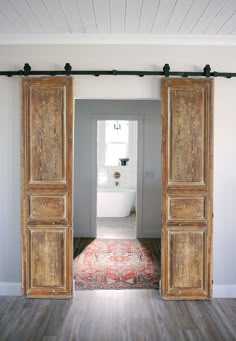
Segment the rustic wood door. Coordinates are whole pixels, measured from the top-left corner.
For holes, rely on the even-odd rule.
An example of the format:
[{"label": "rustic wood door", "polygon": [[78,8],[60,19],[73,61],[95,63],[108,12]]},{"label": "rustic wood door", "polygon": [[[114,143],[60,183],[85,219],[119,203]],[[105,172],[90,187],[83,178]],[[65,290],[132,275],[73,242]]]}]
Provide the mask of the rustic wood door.
[{"label": "rustic wood door", "polygon": [[22,80],[21,158],[22,180],[22,294],[29,297],[59,297],[64,298],[72,296],[72,148],[73,108],[72,79],[68,77],[58,77],[54,78],[31,78]]},{"label": "rustic wood door", "polygon": [[162,79],[162,298],[167,299],[205,299],[211,297],[212,287],[212,195],[213,147],[213,81],[209,79]]}]

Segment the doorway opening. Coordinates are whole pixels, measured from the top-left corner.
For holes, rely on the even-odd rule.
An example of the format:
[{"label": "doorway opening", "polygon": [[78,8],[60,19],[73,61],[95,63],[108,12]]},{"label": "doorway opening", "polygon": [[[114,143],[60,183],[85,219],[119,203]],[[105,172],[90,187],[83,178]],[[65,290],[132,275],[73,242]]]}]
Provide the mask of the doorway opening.
[{"label": "doorway opening", "polygon": [[[80,100],[75,102],[75,107],[74,190],[74,270],[75,290],[92,289],[158,288],[160,276],[160,252],[161,204],[160,186],[161,148],[161,125],[160,102],[149,100]],[[115,201],[114,196],[118,198],[119,202]]]},{"label": "doorway opening", "polygon": [[97,211],[97,238],[136,239],[136,218],[137,206],[136,202],[137,184],[137,142],[138,122],[125,120],[99,120],[97,123]]}]

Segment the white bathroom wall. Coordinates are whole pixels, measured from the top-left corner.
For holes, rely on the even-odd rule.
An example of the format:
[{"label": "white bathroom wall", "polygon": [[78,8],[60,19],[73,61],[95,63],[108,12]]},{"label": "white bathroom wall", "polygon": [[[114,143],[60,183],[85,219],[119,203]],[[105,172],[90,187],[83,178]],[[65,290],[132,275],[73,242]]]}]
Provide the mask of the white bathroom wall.
[{"label": "white bathroom wall", "polygon": [[[97,133],[99,137],[98,139],[97,154],[97,172],[98,186],[103,187],[115,187],[115,182],[118,182],[119,187],[136,189],[137,185],[137,121],[129,121],[128,138],[128,151],[127,155],[118,155],[121,157],[127,156],[130,160],[128,161],[126,166],[121,166],[118,158],[116,165],[105,165],[105,147],[105,127],[106,121],[102,121],[98,121],[98,129]],[[121,174],[120,179],[114,179],[113,173],[117,171]],[[117,132],[114,130],[114,134]]]},{"label": "white bathroom wall", "polygon": [[[98,174],[98,186],[101,187],[115,187],[115,181],[117,181],[119,187],[136,189],[137,181],[137,167],[134,165],[129,165],[123,166],[117,165],[119,166],[98,166],[97,172]],[[113,175],[115,171],[120,173],[120,177],[119,179],[115,179]]]},{"label": "white bathroom wall", "polygon": [[[96,120],[100,120],[104,117],[112,119],[127,119],[139,120],[139,124],[143,129],[142,134],[139,134],[139,138],[143,137],[142,155],[143,165],[139,165],[143,172],[141,176],[142,188],[142,201],[140,205],[142,221],[140,223],[139,237],[160,237],[161,229],[161,126],[160,101],[144,100],[135,101],[131,100],[76,100],[75,111],[75,131],[74,160],[75,164],[74,177],[74,235],[80,237],[94,237],[96,232],[93,228],[93,216],[97,215],[94,209],[92,196],[97,195],[91,189],[96,179],[96,172],[93,167],[96,154],[97,143],[96,136]],[[113,170],[120,170],[125,177],[121,176],[120,185],[126,187],[128,179],[128,174],[123,173],[123,169],[129,169],[129,166],[124,167],[119,166],[108,169],[109,177],[113,183],[114,179],[112,178]]]}]

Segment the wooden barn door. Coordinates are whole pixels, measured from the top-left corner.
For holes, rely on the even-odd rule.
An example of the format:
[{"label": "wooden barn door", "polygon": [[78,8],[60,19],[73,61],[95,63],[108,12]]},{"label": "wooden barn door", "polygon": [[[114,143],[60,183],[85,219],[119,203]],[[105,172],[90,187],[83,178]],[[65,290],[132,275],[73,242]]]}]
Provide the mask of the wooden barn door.
[{"label": "wooden barn door", "polygon": [[22,112],[21,145],[22,191],[22,294],[29,297],[45,297],[66,298],[72,296],[72,140],[73,113],[72,98],[72,79],[68,77],[57,77],[53,78],[34,78],[22,80]]},{"label": "wooden barn door", "polygon": [[162,298],[167,299],[205,299],[211,297],[212,287],[212,202],[213,132],[213,81],[203,79],[162,79]]}]

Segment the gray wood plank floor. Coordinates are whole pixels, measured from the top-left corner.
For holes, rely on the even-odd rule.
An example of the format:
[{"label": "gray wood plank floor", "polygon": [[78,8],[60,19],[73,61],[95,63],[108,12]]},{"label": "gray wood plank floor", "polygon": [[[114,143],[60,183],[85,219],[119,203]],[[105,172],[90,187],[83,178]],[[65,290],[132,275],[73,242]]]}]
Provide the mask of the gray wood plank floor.
[{"label": "gray wood plank floor", "polygon": [[128,341],[185,340],[224,340],[228,341],[236,340],[236,299],[213,299],[209,301],[162,301],[157,290],[134,289],[130,290],[107,290],[79,291],[75,293],[73,300],[49,300],[27,299],[20,297],[0,297],[0,340],[26,341],[31,340],[60,340],[67,341],[71,340],[88,341]]}]

